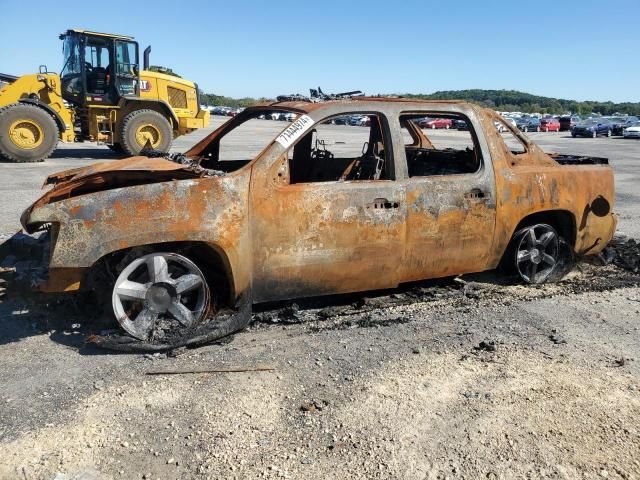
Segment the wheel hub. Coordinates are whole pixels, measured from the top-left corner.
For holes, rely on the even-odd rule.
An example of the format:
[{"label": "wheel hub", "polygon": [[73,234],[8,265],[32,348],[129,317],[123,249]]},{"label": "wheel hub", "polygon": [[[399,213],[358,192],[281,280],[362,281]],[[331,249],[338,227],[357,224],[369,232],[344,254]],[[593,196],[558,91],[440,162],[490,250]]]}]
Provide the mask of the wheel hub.
[{"label": "wheel hub", "polygon": [[145,299],[147,305],[157,313],[165,313],[168,309],[173,299],[177,296],[175,290],[171,285],[161,283],[152,285],[147,292]]},{"label": "wheel hub", "polygon": [[12,123],[9,128],[9,137],[14,145],[22,149],[33,149],[38,147],[42,142],[44,137],[43,132],[39,125],[34,121],[26,119],[21,119]]},{"label": "wheel hub", "polygon": [[540,264],[542,257],[539,250],[537,248],[533,248],[530,253],[531,255],[531,261],[536,264]]},{"label": "wheel hub", "polygon": [[160,132],[155,126],[150,124],[146,124],[139,127],[135,134],[137,143],[143,148],[148,142],[155,148],[161,143],[162,136]]}]

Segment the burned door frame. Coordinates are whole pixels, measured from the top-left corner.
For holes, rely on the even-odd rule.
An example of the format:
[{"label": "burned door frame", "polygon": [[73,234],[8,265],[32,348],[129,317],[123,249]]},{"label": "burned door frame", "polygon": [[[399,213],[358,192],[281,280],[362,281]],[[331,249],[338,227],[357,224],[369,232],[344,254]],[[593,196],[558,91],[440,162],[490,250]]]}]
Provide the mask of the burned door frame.
[{"label": "burned door frame", "polygon": [[[404,165],[403,182],[407,203],[407,219],[405,259],[402,282],[485,270],[493,258],[493,244],[496,221],[496,183],[491,154],[485,139],[480,121],[473,110],[455,105],[443,105],[441,109],[419,108],[408,105],[397,109],[392,125],[397,130],[396,161]],[[481,155],[481,165],[478,171],[471,173],[410,177],[400,120],[402,115],[422,114],[426,116],[449,115],[459,115],[469,120],[470,134]]]},{"label": "burned door frame", "polygon": [[387,115],[380,109],[356,108],[347,112],[332,108],[309,114],[314,123],[308,132],[331,117],[348,113],[375,114],[381,119],[385,150],[393,164],[392,170],[395,180],[345,180],[290,184],[288,152],[304,137],[299,138],[286,149],[275,141],[270,149],[253,167],[250,192],[251,234],[253,245],[253,270],[252,293],[255,302],[395,287],[399,282],[404,253],[406,207],[403,184],[397,181],[399,175],[398,164],[393,155],[393,138]]}]

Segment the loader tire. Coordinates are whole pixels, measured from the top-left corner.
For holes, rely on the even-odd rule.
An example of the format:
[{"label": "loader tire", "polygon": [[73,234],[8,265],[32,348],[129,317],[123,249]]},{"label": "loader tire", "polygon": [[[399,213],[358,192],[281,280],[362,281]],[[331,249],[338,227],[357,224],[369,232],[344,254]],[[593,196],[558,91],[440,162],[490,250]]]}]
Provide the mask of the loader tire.
[{"label": "loader tire", "polygon": [[131,155],[138,155],[149,144],[154,151],[168,152],[171,146],[173,135],[172,129],[167,119],[161,114],[155,111],[147,109],[141,109],[130,113],[124,117],[120,133],[120,145],[125,153]]},{"label": "loader tire", "polygon": [[59,135],[58,127],[52,116],[41,108],[35,105],[15,103],[0,109],[0,157],[7,161],[19,163],[28,162],[41,162],[50,156],[57,146]]}]

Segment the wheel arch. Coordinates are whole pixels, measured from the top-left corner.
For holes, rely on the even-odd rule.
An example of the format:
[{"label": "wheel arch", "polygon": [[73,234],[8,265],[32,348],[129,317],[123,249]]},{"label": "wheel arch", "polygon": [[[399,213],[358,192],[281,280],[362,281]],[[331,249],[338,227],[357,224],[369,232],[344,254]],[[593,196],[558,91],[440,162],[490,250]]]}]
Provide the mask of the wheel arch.
[{"label": "wheel arch", "polygon": [[84,281],[85,287],[92,288],[90,275],[106,265],[108,269],[116,266],[126,258],[128,254],[138,251],[142,254],[165,251],[183,255],[191,260],[203,270],[209,281],[220,278],[224,280],[223,290],[221,297],[225,303],[232,304],[237,296],[242,293],[238,291],[231,263],[227,254],[220,246],[214,243],[199,241],[172,241],[139,245],[112,251],[102,256],[88,269]]},{"label": "wheel arch", "polygon": [[173,131],[177,131],[179,120],[168,103],[162,100],[146,99],[122,99],[120,107],[120,115],[119,122],[121,123],[128,114],[134,111],[145,109],[156,111],[166,117],[170,124]]},{"label": "wheel arch", "polygon": [[511,237],[522,228],[541,223],[546,223],[554,227],[563,238],[574,248],[577,236],[577,226],[575,214],[567,210],[560,210],[545,210],[532,213],[523,218],[516,226],[511,233]]},{"label": "wheel arch", "polygon": [[62,118],[58,112],[45,103],[38,99],[32,98],[23,98],[19,100],[17,104],[25,104],[34,105],[40,108],[52,116],[59,129],[59,132],[63,132],[67,130],[67,128]]}]

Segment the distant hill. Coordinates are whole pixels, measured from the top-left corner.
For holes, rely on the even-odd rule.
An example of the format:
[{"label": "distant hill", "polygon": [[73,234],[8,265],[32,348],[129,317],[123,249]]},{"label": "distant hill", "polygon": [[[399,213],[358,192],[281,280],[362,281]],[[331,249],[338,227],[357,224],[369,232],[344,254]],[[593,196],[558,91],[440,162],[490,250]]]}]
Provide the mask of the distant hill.
[{"label": "distant hill", "polygon": [[[443,100],[464,100],[482,105],[500,111],[516,111],[532,113],[546,113],[555,114],[576,113],[582,115],[587,115],[593,112],[605,115],[611,115],[615,113],[623,113],[640,116],[640,103],[621,103],[590,101],[578,101],[539,96],[513,90],[493,90],[472,89],[468,90],[440,91],[430,94],[399,94],[403,97],[408,98]],[[244,107],[270,100],[266,98],[255,99],[250,97],[238,99],[212,94],[201,93],[201,102],[210,105],[223,105],[231,107]]]},{"label": "distant hill", "polygon": [[402,94],[402,96],[409,98],[448,100],[458,99],[472,102],[501,111],[517,111],[533,113],[533,112],[559,114],[569,113],[588,114],[595,112],[604,115],[611,115],[615,113],[626,113],[632,115],[640,115],[640,103],[621,103],[590,101],[578,101],[539,96],[513,90],[493,90],[472,89],[468,90],[440,91],[430,94]]}]

